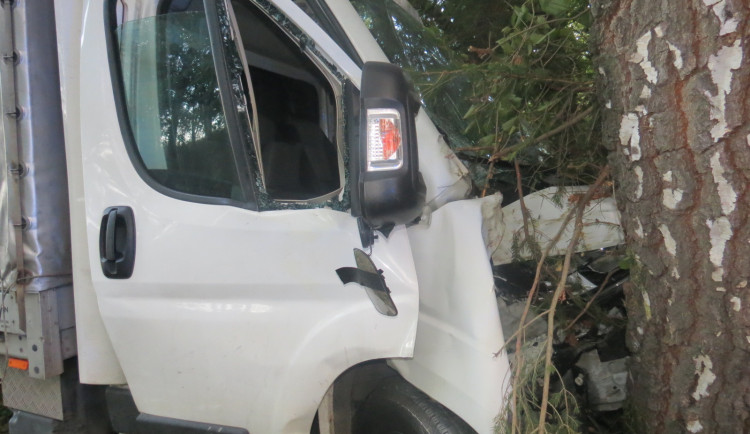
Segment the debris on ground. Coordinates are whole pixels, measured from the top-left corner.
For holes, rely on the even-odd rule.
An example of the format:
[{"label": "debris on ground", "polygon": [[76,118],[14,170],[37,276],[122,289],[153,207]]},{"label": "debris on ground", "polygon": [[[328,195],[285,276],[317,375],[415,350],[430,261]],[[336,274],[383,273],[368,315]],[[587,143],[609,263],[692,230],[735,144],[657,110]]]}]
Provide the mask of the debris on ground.
[{"label": "debris on ground", "polygon": [[[629,271],[621,268],[625,254],[624,248],[620,246],[579,253],[573,256],[565,294],[565,300],[560,302],[555,319],[553,364],[558,375],[552,377],[551,391],[568,391],[575,399],[575,405],[565,404],[577,411],[575,431],[586,432],[618,433],[623,431],[618,421],[623,413],[623,405],[626,398],[627,366],[630,354],[625,344],[626,311],[624,305],[623,284],[629,279]],[[507,342],[505,346],[512,364],[516,358],[516,342],[521,319],[536,272],[537,264],[530,260],[508,263],[493,267],[498,305]],[[547,338],[547,315],[540,315],[550,306],[550,299],[555,288],[555,273],[560,273],[559,258],[550,258],[543,266],[538,289],[531,304],[531,310],[527,316],[522,345],[524,363],[535,363],[542,351]],[[533,384],[531,397],[525,399],[541,400],[541,388]]]}]

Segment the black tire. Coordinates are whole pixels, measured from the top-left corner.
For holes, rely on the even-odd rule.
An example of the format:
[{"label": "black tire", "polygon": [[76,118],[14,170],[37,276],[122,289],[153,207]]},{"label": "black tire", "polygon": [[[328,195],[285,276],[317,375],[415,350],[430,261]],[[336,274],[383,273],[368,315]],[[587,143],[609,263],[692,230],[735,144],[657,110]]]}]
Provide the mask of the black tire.
[{"label": "black tire", "polygon": [[355,415],[354,426],[354,434],[477,434],[474,430],[465,422],[445,407],[399,377],[394,377],[386,380],[370,394]]}]

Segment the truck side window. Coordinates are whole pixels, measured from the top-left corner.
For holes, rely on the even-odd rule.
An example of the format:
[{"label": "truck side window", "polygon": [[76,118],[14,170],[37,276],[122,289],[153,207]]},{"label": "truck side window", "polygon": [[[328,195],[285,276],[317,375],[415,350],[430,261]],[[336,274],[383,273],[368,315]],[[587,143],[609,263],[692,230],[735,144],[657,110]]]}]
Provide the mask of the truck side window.
[{"label": "truck side window", "polygon": [[118,6],[117,44],[127,116],[140,160],[151,178],[160,184],[181,193],[240,201],[244,200],[237,166],[231,146],[210,44],[208,27],[202,0],[174,0],[157,2],[122,2],[124,6]]},{"label": "truck side window", "polygon": [[247,1],[233,0],[232,5],[250,78],[256,110],[259,145],[255,151],[260,153],[259,163],[262,167],[265,189],[272,199],[284,201],[303,201],[328,198],[342,187],[340,176],[340,161],[337,144],[337,108],[334,93],[330,83],[319,69],[293,40],[258,8]]}]

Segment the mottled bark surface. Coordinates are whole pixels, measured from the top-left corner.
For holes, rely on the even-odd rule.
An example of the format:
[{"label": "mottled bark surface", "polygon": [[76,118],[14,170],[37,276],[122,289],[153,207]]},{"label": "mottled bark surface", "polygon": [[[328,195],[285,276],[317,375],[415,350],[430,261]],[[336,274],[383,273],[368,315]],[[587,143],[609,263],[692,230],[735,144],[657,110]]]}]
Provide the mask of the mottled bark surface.
[{"label": "mottled bark surface", "polygon": [[750,223],[750,7],[748,0],[593,0],[592,6],[595,18],[594,41],[599,92],[604,111],[604,134],[610,153],[627,242],[636,262],[627,296],[629,314],[628,343],[634,354],[631,370],[631,404],[647,432],[696,432],[729,433],[750,432]]}]

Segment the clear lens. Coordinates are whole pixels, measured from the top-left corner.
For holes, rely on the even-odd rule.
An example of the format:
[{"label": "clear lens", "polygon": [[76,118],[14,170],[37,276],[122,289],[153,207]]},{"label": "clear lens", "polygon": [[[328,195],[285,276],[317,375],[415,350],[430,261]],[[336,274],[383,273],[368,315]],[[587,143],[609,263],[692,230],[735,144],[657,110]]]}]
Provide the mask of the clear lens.
[{"label": "clear lens", "polygon": [[367,109],[367,171],[392,170],[400,168],[403,164],[402,137],[400,116],[398,111],[393,109]]}]

